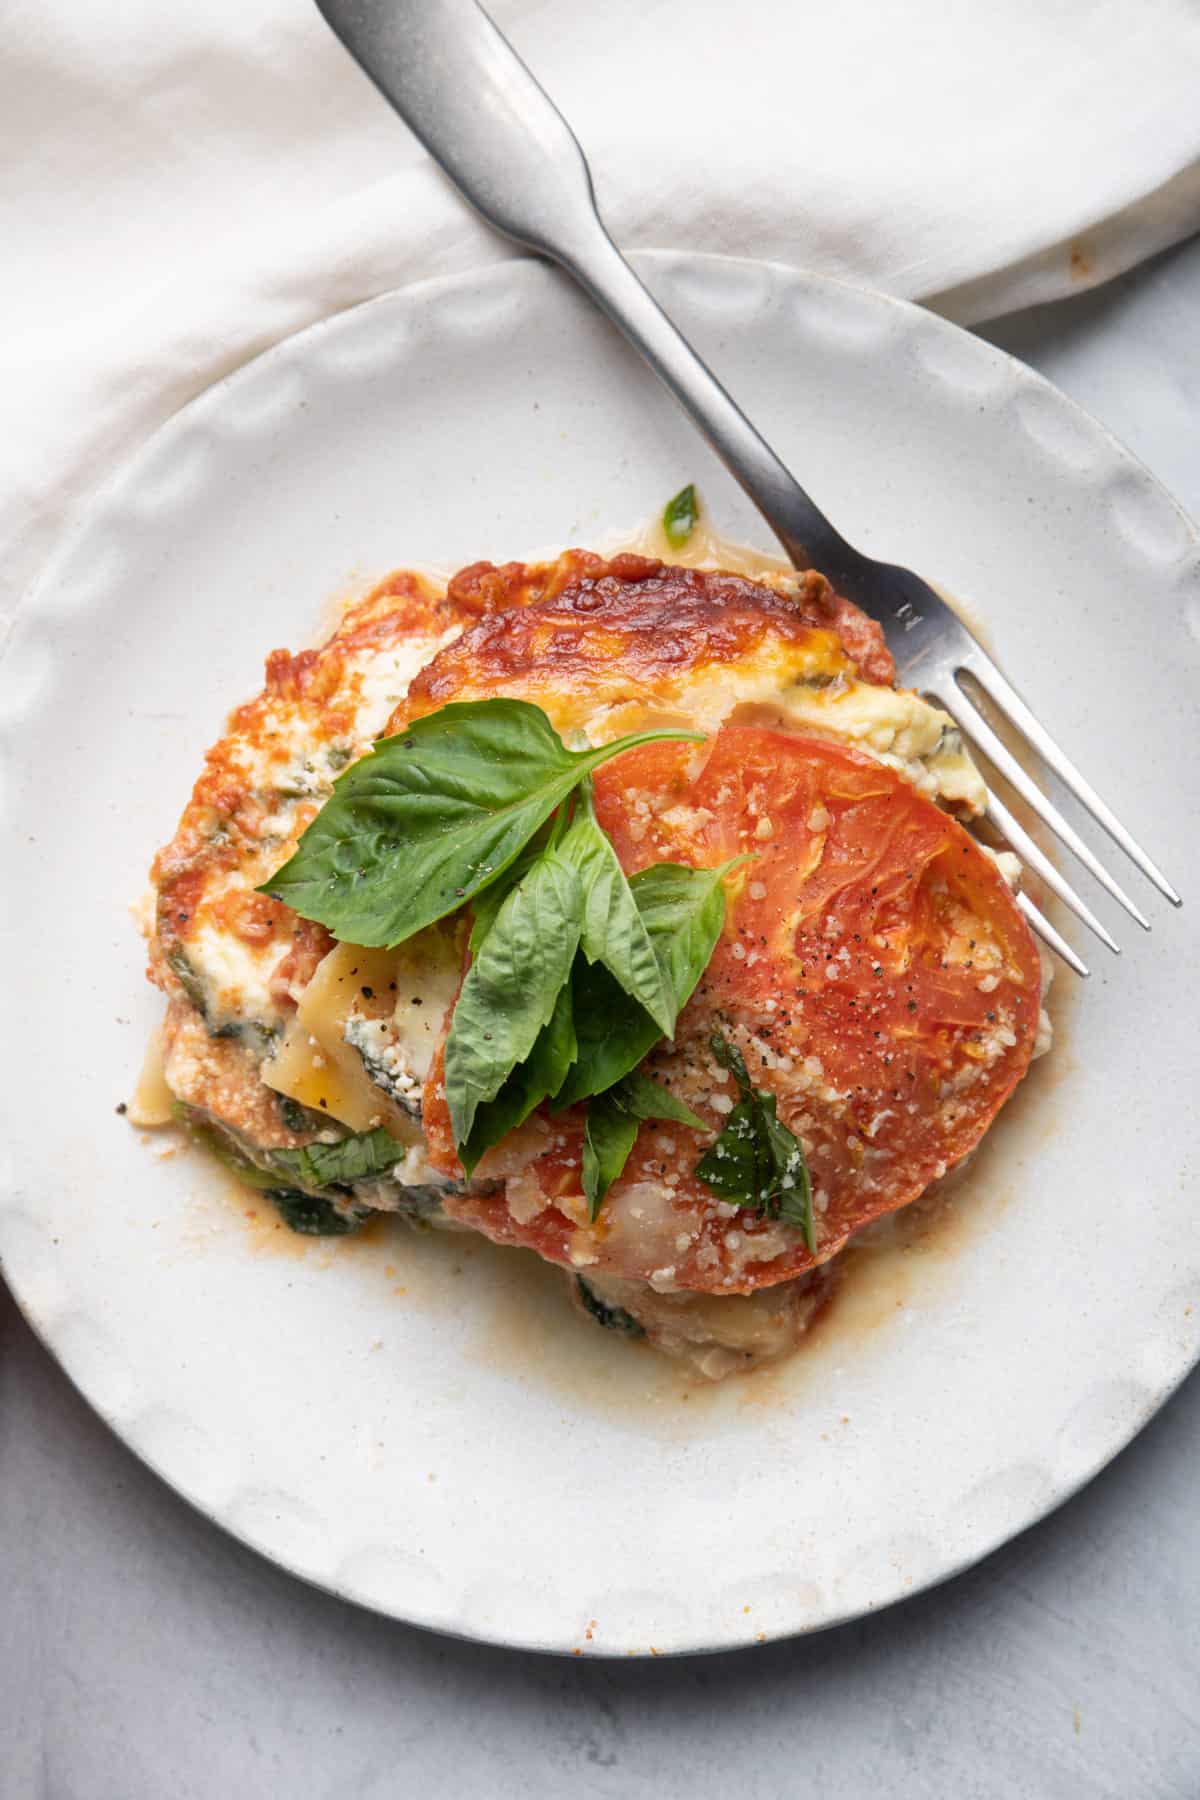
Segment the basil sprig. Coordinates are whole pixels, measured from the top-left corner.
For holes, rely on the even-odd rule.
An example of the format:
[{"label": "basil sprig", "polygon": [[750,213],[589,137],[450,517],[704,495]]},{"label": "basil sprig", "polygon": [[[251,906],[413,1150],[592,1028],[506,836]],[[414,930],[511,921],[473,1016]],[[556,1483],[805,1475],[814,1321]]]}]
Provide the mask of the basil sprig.
[{"label": "basil sprig", "polygon": [[445,1048],[445,1092],[456,1144],[463,1147],[470,1137],[479,1105],[495,1099],[509,1074],[526,1060],[555,1013],[560,993],[566,988],[581,936],[584,902],[580,875],[558,848],[544,851],[505,897],[478,947],[460,990]]},{"label": "basil sprig", "polygon": [[582,1180],[591,1222],[595,1221],[611,1184],[622,1172],[632,1150],[642,1121],[654,1119],[679,1123],[702,1132],[709,1129],[702,1118],[658,1084],[639,1073],[632,1073],[590,1103],[586,1119],[582,1161]]},{"label": "basil sprig", "polygon": [[674,548],[682,548],[687,541],[698,522],[700,510],[699,502],[695,486],[689,483],[667,503],[662,516],[663,531],[669,544]]},{"label": "basil sprig", "polygon": [[714,1058],[734,1075],[741,1095],[717,1140],[696,1165],[695,1174],[721,1198],[771,1219],[778,1219],[802,1229],[808,1251],[816,1252],[811,1180],[801,1143],[777,1117],[776,1096],[752,1086],[743,1056],[718,1033],[709,1040]]},{"label": "basil sprig", "polygon": [[304,917],[323,923],[337,938],[363,947],[395,946],[479,895],[511,865],[541,826],[594,768],[636,745],[668,738],[699,741],[699,733],[665,729],[643,732],[589,750],[569,751],[540,707],[514,698],[454,703],[412,723],[402,734],[384,739],[336,781],[330,797],[304,833],[292,858],[261,887]]},{"label": "basil sprig", "polygon": [[[589,868],[598,857],[591,839],[600,831],[586,800],[558,845],[546,847],[502,902],[481,938],[472,937],[475,954],[451,1022],[445,1057],[446,1096],[459,1157],[470,1174],[481,1156],[549,1098],[556,1110],[606,1092],[630,1075],[658,1041],[669,1035],[708,962],[724,924],[726,905],[723,878],[743,857],[709,870],[661,863],[626,879],[614,855],[606,879],[611,896],[589,919],[587,885],[581,877],[578,896],[556,875],[553,886],[555,907],[578,904],[577,945],[565,974],[566,946],[574,929],[565,910],[544,917],[545,948],[528,942],[530,911],[518,897],[531,885],[544,903],[548,891],[541,864]],[[632,982],[630,941],[643,931],[650,945],[665,1004],[657,1018],[626,990],[616,970]]]},{"label": "basil sprig", "polygon": [[634,1071],[655,1042],[670,1034],[710,958],[725,919],[724,877],[744,856],[711,870],[661,863],[628,878],[595,815],[591,771],[622,751],[660,739],[703,740],[699,733],[664,729],[635,734],[598,748],[571,751],[541,709],[525,701],[500,698],[449,705],[379,744],[342,776],[290,859],[261,889],[355,945],[393,946],[462,906],[471,905],[470,963],[454,1010],[445,1047],[445,1092],[456,1149],[469,1175],[483,1155],[548,1099],[558,1108],[591,1098],[584,1178],[592,1217],[629,1154],[641,1118],[667,1118],[703,1130],[695,1114]]},{"label": "basil sprig", "polygon": [[605,1091],[637,1067],[662,1036],[673,1033],[675,1018],[692,994],[711,957],[727,915],[724,877],[747,858],[740,855],[717,867],[696,869],[672,863],[656,864],[634,875],[628,884],[675,1008],[669,1030],[665,1034],[643,1006],[624,990],[608,966],[577,961],[572,981],[578,1048],[576,1058],[555,1102],[561,1108]]},{"label": "basil sprig", "polygon": [[543,1101],[556,1095],[577,1052],[569,984],[560,989],[551,1019],[538,1035],[526,1060],[511,1071],[493,1099],[478,1103],[468,1137],[455,1146],[467,1175],[472,1174],[481,1156],[526,1120]]},{"label": "basil sprig", "polygon": [[590,777],[581,785],[575,817],[562,842],[561,855],[577,869],[583,886],[584,904],[580,944],[588,963],[603,965],[614,978],[625,995],[641,1006],[657,1025],[659,1035],[669,1036],[673,1031],[680,1004],[668,972],[663,966],[614,847],[596,820]]}]

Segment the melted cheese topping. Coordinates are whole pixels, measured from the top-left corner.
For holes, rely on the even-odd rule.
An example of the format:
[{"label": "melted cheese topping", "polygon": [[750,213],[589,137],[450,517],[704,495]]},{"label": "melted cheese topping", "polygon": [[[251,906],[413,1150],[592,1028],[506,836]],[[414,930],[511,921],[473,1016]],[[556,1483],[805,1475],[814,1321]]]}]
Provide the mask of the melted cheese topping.
[{"label": "melted cheese topping", "polygon": [[[179,961],[178,971],[202,1005],[212,1030],[257,1028],[264,1039],[283,1034],[271,1082],[299,1082],[307,1094],[323,1086],[330,1112],[347,1103],[344,1087],[308,1079],[299,1032],[271,982],[281,956],[280,941],[268,935],[258,942],[236,930],[228,911],[283,861],[345,766],[367,751],[417,673],[458,633],[456,628],[435,638],[422,637],[358,658],[351,673],[353,724],[334,744],[312,745],[310,716],[281,704],[271,709],[258,736],[238,745],[244,776],[269,804],[259,828],[262,855],[237,862],[210,882]],[[834,634],[817,631],[800,644],[770,643],[746,661],[697,668],[662,684],[653,697],[612,701],[595,708],[568,691],[546,703],[554,724],[563,736],[599,744],[652,725],[673,724],[711,734],[729,719],[773,723],[844,742],[898,768],[926,794],[963,813],[983,811],[984,786],[949,717],[914,693],[859,681]],[[348,1071],[354,1066],[340,1048],[327,1059]]]},{"label": "melted cheese topping", "polygon": [[[851,678],[822,686],[813,675],[840,673],[832,664],[823,672],[817,665],[775,683],[775,692],[755,691],[754,670],[731,674],[727,692],[735,692],[735,722],[773,723],[836,739],[881,759],[905,774],[925,794],[964,816],[982,816],[986,806],[986,789],[952,718],[911,690],[886,688]],[[703,514],[682,549],[668,543],[659,518],[619,544],[618,548],[698,569],[733,571],[783,594],[795,590],[796,570],[780,558],[728,540],[712,529]],[[697,721],[714,710],[704,695],[696,694],[693,716]],[[731,717],[727,693],[724,709],[716,712],[717,723]]]},{"label": "melted cheese topping", "polygon": [[831,739],[873,756],[904,774],[922,793],[959,814],[978,817],[986,808],[986,788],[951,717],[913,691],[888,688],[856,679],[840,654],[821,646],[773,647],[773,657],[701,670],[656,698],[655,704],[619,702],[588,713],[566,697],[554,721],[561,733],[579,729],[590,743],[601,743],[656,725],[675,724],[711,735],[724,723],[764,724]]},{"label": "melted cheese topping", "polygon": [[241,895],[251,904],[255,888],[287,858],[311,817],[331,792],[337,774],[368,751],[418,672],[459,632],[458,627],[437,636],[415,636],[404,643],[358,653],[336,698],[347,725],[333,742],[314,743],[311,710],[281,701],[266,709],[256,731],[238,740],[236,758],[239,773],[258,798],[263,811],[256,830],[261,854],[243,858],[210,878],[175,968],[213,1030],[258,1028],[265,1037],[281,1032],[291,1014],[272,988],[272,977],[282,955],[279,940],[267,934],[258,940],[239,931],[231,914]]}]

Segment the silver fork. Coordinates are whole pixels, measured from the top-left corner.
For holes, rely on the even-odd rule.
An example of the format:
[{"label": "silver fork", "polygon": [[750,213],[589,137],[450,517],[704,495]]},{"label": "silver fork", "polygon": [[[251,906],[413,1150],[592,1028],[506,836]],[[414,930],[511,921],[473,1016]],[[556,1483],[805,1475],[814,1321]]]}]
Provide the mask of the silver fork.
[{"label": "silver fork", "polygon": [[[462,193],[498,231],[561,265],[608,315],[669,388],[764,518],[796,567],[819,569],[839,591],[882,625],[901,681],[936,699],[965,734],[1100,884],[1147,931],[1149,921],[997,734],[959,680],[967,673],[1160,892],[1176,906],[1181,897],[1047,732],[976,638],[924,580],[907,568],[874,560],[855,549],[820,511],[658,305],[614,244],[599,218],[588,164],[568,124],[476,0],[316,0],[333,30]],[[998,796],[989,790],[986,817],[1010,847],[1111,951],[1120,953],[1117,942]],[[1025,894],[1019,902],[1032,928],[1079,976],[1088,975],[1086,964]]]}]

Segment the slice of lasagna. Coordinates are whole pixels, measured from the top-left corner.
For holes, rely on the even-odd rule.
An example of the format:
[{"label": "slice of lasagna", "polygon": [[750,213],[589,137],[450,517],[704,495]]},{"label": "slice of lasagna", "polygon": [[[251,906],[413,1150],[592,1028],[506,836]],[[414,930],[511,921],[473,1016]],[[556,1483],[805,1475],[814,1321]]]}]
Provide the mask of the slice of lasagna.
[{"label": "slice of lasagna", "polygon": [[[567,552],[551,564],[472,565],[441,589],[416,574],[396,574],[354,607],[322,648],[269,656],[263,693],[231,715],[169,845],[156,857],[149,974],[168,996],[161,1052],[166,1083],[187,1123],[302,1231],[344,1231],[377,1210],[480,1232],[562,1266],[586,1316],[688,1360],[711,1379],[792,1349],[820,1303],[832,1260],[854,1231],[915,1199],[973,1149],[1028,1066],[1038,1039],[1042,975],[1036,948],[1010,889],[1011,870],[963,828],[983,808],[984,788],[951,719],[913,692],[898,689],[881,630],[813,573],[746,577],[639,557]],[[357,944],[328,930],[320,904],[299,912],[269,892],[332,794],[379,740],[416,744],[422,719],[500,699],[538,709],[572,755],[641,733],[650,739],[593,768],[586,805],[635,892],[646,895],[662,866],[716,872],[724,919],[671,1027],[630,1030],[630,1001],[608,967],[579,953],[571,987],[570,1045],[539,1101],[470,1155],[446,1080],[447,1040],[496,898],[524,867],[519,857],[399,943]],[[665,972],[684,941],[665,913],[655,948]],[[327,885],[353,887],[362,872],[350,841]],[[559,836],[583,789],[540,827]],[[601,1098],[594,1071],[607,1062],[623,1074]],[[383,846],[405,884],[403,833]]]}]

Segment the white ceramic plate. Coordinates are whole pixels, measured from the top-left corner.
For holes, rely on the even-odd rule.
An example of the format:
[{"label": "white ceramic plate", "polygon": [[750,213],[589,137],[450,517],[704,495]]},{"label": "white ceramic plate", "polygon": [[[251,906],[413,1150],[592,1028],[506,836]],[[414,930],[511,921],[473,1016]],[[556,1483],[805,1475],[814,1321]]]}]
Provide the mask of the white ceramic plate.
[{"label": "white ceramic plate", "polygon": [[[1061,1044],[1002,1118],[960,1195],[952,1225],[861,1265],[847,1298],[786,1370],[700,1392],[655,1357],[576,1322],[559,1278],[524,1256],[392,1230],[340,1245],[291,1240],[190,1151],[163,1157],[117,1117],[158,1010],[128,911],[230,704],[253,691],[265,651],[310,637],[336,597],[402,563],[446,567],[609,538],[694,477],[725,532],[770,545],[733,487],[611,331],[554,273],[527,261],[384,298],[299,335],[213,389],[161,430],[95,503],[19,617],[3,665],[7,1024],[0,1249],[18,1301],[75,1382],[133,1449],[214,1520],[301,1576],[383,1611],[457,1634],[564,1651],[677,1651],[731,1646],[823,1626],[890,1602],[975,1560],[1074,1490],[1126,1443],[1193,1363],[1200,1334],[1194,921],[1145,895],[1155,935],[1120,927],[1128,949],[1060,1007]],[[1198,889],[1193,779],[1200,605],[1195,535],[1163,490],[1091,420],[1006,356],[917,309],[775,267],[666,254],[642,262],[655,289],[833,517],[865,546],[922,569],[969,602],[1005,666],[1186,892]]]}]

